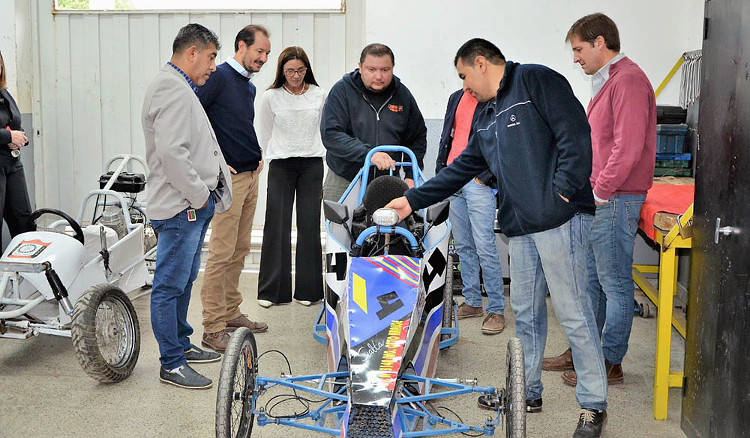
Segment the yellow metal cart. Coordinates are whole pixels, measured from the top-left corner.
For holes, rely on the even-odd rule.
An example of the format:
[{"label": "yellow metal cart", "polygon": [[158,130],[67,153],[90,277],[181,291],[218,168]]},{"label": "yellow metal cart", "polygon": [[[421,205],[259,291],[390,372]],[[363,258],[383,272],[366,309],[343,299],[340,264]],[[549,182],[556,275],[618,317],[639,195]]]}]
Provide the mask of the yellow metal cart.
[{"label": "yellow metal cart", "polygon": [[[692,222],[693,208],[692,203],[686,212],[678,216],[673,226],[667,231],[654,227],[653,241],[659,246],[660,252],[659,265],[633,265],[632,273],[635,283],[654,304],[658,308],[657,317],[657,335],[654,380],[654,406],[653,410],[655,419],[667,419],[668,393],[669,387],[682,387],[683,372],[670,372],[671,330],[673,326],[684,339],[686,335],[686,323],[684,315],[674,313],[674,296],[676,295],[679,254],[677,249],[686,248],[691,248],[690,226]],[[658,288],[654,286],[645,274],[658,274]]]}]

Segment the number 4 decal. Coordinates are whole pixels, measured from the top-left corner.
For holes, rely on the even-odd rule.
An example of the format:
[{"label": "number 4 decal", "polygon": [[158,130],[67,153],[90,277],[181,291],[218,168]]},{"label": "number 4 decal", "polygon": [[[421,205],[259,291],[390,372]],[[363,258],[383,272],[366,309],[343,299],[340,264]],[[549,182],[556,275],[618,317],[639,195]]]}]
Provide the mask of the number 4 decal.
[{"label": "number 4 decal", "polygon": [[396,311],[404,306],[404,304],[402,300],[398,298],[397,292],[394,291],[381,295],[377,297],[378,302],[382,309],[375,313],[381,321]]}]

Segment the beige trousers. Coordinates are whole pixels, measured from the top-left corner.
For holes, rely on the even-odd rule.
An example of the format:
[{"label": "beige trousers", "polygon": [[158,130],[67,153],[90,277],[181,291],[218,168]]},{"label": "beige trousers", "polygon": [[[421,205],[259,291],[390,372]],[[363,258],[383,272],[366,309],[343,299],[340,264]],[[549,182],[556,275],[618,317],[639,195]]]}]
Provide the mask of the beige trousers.
[{"label": "beige trousers", "polygon": [[201,295],[204,332],[213,333],[226,329],[226,322],[241,316],[239,307],[243,299],[238,288],[239,278],[250,249],[252,225],[257,202],[259,179],[258,171],[249,171],[232,175],[233,201],[231,208],[227,212],[214,214],[211,224],[211,236],[209,244],[209,254],[204,274]]}]

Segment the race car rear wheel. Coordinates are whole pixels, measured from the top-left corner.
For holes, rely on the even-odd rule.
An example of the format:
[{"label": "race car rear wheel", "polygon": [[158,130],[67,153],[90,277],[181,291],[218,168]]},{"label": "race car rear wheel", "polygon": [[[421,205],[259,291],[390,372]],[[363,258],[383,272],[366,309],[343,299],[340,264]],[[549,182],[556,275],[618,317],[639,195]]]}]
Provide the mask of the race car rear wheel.
[{"label": "race car rear wheel", "polygon": [[108,284],[102,284],[91,287],[76,302],[72,319],[71,334],[77,360],[89,376],[101,382],[110,383],[122,381],[132,373],[138,359],[140,347],[140,335],[139,324],[135,310],[130,300],[120,289]]},{"label": "race car rear wheel", "polygon": [[257,371],[257,350],[254,337],[250,329],[242,327],[238,329],[232,334],[227,346],[223,360],[219,379],[216,408],[216,438],[246,438],[251,436],[254,420],[254,415],[252,411],[252,401]]},{"label": "race car rear wheel", "polygon": [[506,422],[506,438],[524,438],[526,435],[526,416],[525,387],[524,358],[522,342],[517,338],[511,338],[508,343],[506,360],[507,368],[505,393],[502,405],[505,411],[504,413]]}]

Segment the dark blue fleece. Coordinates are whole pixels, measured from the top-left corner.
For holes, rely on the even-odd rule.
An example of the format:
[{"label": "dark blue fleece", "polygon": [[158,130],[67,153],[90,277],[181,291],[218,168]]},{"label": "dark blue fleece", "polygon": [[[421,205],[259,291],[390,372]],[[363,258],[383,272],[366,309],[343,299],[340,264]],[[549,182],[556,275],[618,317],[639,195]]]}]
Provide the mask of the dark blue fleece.
[{"label": "dark blue fleece", "polygon": [[[352,72],[343,76],[332,88],[324,105],[320,129],[323,143],[327,150],[326,163],[335,174],[351,181],[362,167],[366,155],[373,147],[381,145],[400,145],[410,148],[417,158],[419,167],[423,169],[423,159],[426,149],[426,126],[422,115],[413,96],[397,77],[393,76],[395,87],[392,93],[380,108],[375,108],[367,99],[358,68]],[[396,161],[404,161],[399,155],[391,154]],[[407,178],[412,178],[410,168],[405,171]]]},{"label": "dark blue fleece", "polygon": [[[594,214],[595,208],[589,179],[592,165],[590,130],[584,110],[565,78],[549,68],[538,65],[524,65],[508,62],[495,99],[486,104],[474,126],[475,131],[465,151],[450,165],[420,188],[410,190],[405,194],[413,209],[423,208],[448,197],[479,173],[489,169],[498,181],[500,207],[498,213],[498,220],[504,234],[510,237],[529,234],[555,228],[565,223],[578,213]],[[570,200],[565,202],[560,195]]]},{"label": "dark blue fleece", "polygon": [[253,124],[254,120],[254,101],[256,93],[256,88],[248,78],[241,75],[230,65],[225,62],[220,64],[204,85],[198,88],[197,94],[208,116],[227,164],[235,169],[238,173],[256,170],[262,157],[261,150]]}]

